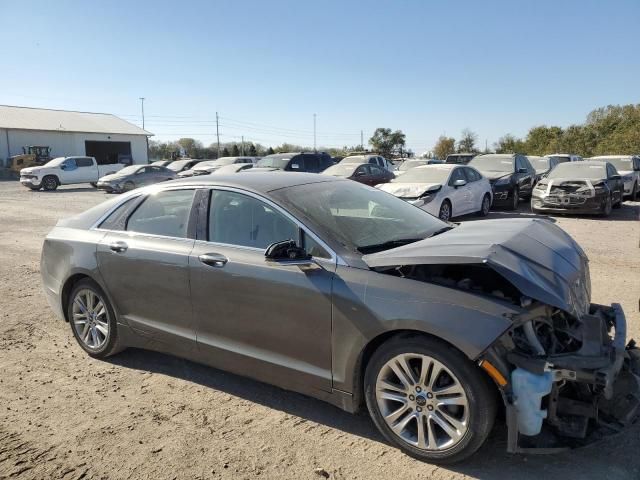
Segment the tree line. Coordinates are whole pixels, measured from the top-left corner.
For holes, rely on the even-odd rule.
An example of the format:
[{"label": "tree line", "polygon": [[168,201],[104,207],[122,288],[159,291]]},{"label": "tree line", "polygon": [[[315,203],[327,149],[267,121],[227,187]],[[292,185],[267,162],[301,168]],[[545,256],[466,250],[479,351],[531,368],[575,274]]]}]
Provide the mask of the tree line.
[{"label": "tree line", "polygon": [[[564,129],[558,126],[536,126],[531,128],[525,138],[519,138],[511,134],[506,134],[493,144],[493,152],[498,153],[519,153],[527,155],[545,155],[559,152],[576,154],[586,157],[609,154],[627,155],[640,153],[640,104],[629,104],[627,105],[611,105],[596,109],[589,113],[584,123],[570,126]],[[454,137],[440,136],[433,151],[426,154],[443,160],[449,154],[462,152],[481,153],[491,153],[486,149],[482,151],[477,147],[477,134],[466,128],[462,133],[460,140],[456,141]]]},{"label": "tree line", "polygon": [[[181,138],[175,141],[149,141],[149,158],[154,159],[169,159],[181,156],[185,156],[196,159],[213,159],[226,156],[263,156],[277,153],[307,151],[313,151],[311,147],[287,143],[272,147],[266,147],[258,143],[250,142],[231,142],[221,143],[219,155],[217,142],[204,147],[201,141],[191,138]],[[369,141],[372,151],[378,153],[388,158],[409,156],[413,156],[413,151],[405,149],[406,137],[402,131],[398,130],[393,131],[388,128],[377,128]],[[319,146],[318,150],[326,152],[335,157],[341,157],[365,151],[364,145],[352,145],[339,148]]]}]

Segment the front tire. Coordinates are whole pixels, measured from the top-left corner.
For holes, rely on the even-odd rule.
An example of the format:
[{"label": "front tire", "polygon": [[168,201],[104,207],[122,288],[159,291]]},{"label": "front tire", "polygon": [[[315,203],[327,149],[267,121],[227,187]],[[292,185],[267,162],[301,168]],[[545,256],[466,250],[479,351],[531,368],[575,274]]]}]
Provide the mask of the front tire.
[{"label": "front tire", "polygon": [[43,178],[42,183],[42,188],[46,191],[52,191],[56,190],[59,184],[57,177],[53,175],[48,175]]},{"label": "front tire", "polygon": [[601,216],[606,217],[610,216],[612,211],[612,196],[610,193],[605,200],[605,201],[602,208],[601,215]]},{"label": "front tire", "polygon": [[481,205],[481,209],[477,212],[479,217],[485,217],[489,214],[491,206],[491,199],[490,194],[486,193],[483,198]]},{"label": "front tire", "polygon": [[518,209],[519,201],[519,191],[518,187],[514,187],[513,191],[512,192],[512,197],[511,202],[509,205],[508,209],[514,211]]},{"label": "front tire", "polygon": [[439,219],[446,222],[450,221],[450,220],[452,216],[452,209],[451,202],[447,199],[445,199],[441,204],[438,216]]},{"label": "front tire", "polygon": [[394,338],[381,346],[372,357],[365,371],[365,398],[370,415],[377,427],[388,441],[412,457],[432,463],[449,464],[461,461],[474,453],[485,441],[492,428],[496,413],[496,396],[488,380],[479,369],[459,351],[439,340],[424,336],[415,335]]},{"label": "front tire", "polygon": [[91,356],[95,358],[105,358],[116,353],[121,350],[118,343],[117,323],[115,313],[104,292],[93,280],[83,279],[74,286],[69,297],[67,308],[67,316],[74,336],[79,345]]},{"label": "front tire", "polygon": [[136,188],[135,184],[132,182],[130,181],[128,181],[124,183],[122,189],[123,192],[128,192]]}]

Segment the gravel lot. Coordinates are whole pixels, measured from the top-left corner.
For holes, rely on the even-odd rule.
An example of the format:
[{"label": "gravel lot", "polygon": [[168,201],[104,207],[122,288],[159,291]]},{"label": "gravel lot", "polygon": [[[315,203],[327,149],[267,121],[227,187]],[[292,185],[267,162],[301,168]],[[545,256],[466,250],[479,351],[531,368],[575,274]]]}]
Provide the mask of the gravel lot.
[{"label": "gravel lot", "polygon": [[[322,479],[318,467],[337,479],[395,478],[400,479],[516,478],[523,479],[589,478],[640,479],[640,426],[598,445],[560,455],[527,457],[505,454],[506,437],[500,422],[485,447],[467,463],[446,468],[419,463],[386,444],[365,415],[353,416],[319,401],[161,354],[129,350],[107,361],[92,360],[77,346],[67,325],[53,316],[40,290],[39,259],[42,239],[58,219],[83,210],[104,200],[106,195],[89,188],[63,187],[54,192],[31,192],[14,182],[0,181],[0,478],[114,479],[119,478],[183,479],[206,478],[269,478]],[[594,302],[622,302],[630,324],[630,335],[640,339],[639,297],[640,293],[640,202],[627,202],[608,219],[558,217],[554,219],[584,247],[590,257]],[[525,203],[519,213],[495,212],[492,217],[531,216]]]}]

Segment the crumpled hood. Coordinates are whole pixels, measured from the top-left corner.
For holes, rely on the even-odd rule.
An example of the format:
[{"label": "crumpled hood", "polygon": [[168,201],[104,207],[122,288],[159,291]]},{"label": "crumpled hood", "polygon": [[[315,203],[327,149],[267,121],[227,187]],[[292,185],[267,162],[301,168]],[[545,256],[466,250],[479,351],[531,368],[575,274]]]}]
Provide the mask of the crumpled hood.
[{"label": "crumpled hood", "polygon": [[381,185],[379,189],[401,198],[416,198],[427,192],[425,191],[431,187],[441,185],[437,183],[396,183],[392,182]]},{"label": "crumpled hood", "polygon": [[548,220],[540,219],[501,219],[465,223],[445,233],[397,248],[363,256],[363,260],[370,268],[425,264],[486,264],[512,283],[522,294],[549,305],[554,306],[578,317],[588,313],[591,291],[587,256],[582,249],[568,234]]},{"label": "crumpled hood", "polygon": [[512,174],[511,172],[505,172],[489,171],[485,171],[479,170],[481,174],[485,177],[490,180],[496,180],[503,177],[506,177]]}]

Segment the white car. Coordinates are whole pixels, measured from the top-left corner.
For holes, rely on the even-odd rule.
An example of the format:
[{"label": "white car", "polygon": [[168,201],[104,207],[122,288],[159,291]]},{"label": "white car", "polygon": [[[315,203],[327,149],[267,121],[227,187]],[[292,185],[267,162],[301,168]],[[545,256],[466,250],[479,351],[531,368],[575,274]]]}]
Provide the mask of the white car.
[{"label": "white car", "polygon": [[248,170],[254,167],[255,163],[237,163],[235,164],[227,165],[220,167],[209,174],[221,175],[226,174],[236,173]]},{"label": "white car", "polygon": [[25,168],[20,171],[20,180],[21,184],[33,190],[38,190],[42,188],[45,190],[54,190],[60,185],[90,183],[95,187],[100,178],[117,172],[126,166],[121,163],[98,165],[94,157],[78,156],[72,157],[58,157],[41,166],[37,166]]},{"label": "white car", "polygon": [[558,163],[573,162],[577,161],[581,161],[584,159],[580,156],[575,154],[557,153],[546,155],[544,157],[556,159]]},{"label": "white car", "polygon": [[590,158],[589,160],[598,161],[605,161],[611,163],[622,177],[624,184],[624,196],[628,197],[632,200],[636,200],[640,195],[640,156],[622,155],[613,155],[609,156],[598,156]]},{"label": "white car", "polygon": [[454,217],[472,213],[476,213],[482,216],[488,215],[492,202],[492,190],[489,180],[474,168],[469,166],[453,164],[442,164],[421,166],[410,169],[403,175],[393,180],[389,183],[378,185],[377,188],[392,194],[407,201],[441,219],[447,221]]},{"label": "white car", "polygon": [[261,157],[238,156],[239,157],[223,157],[213,160],[208,160],[202,161],[195,165],[192,169],[181,172],[177,175],[181,178],[193,176],[209,174],[224,166],[236,164],[246,164],[248,163],[255,164]]},{"label": "white car", "polygon": [[379,155],[351,155],[353,156],[348,156],[342,159],[339,163],[344,164],[351,164],[358,163],[356,164],[368,163],[372,164],[377,165],[389,171],[395,171],[395,165],[391,162],[385,158]]}]

